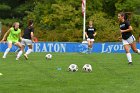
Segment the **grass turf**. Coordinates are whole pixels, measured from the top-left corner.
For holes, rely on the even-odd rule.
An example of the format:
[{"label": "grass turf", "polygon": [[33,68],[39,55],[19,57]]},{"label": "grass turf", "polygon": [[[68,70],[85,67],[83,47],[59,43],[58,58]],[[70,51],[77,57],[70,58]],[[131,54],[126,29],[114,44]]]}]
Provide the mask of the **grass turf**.
[{"label": "grass turf", "polygon": [[[4,59],[0,58],[0,71],[3,75],[0,76],[0,93],[139,93],[140,89],[139,87],[140,85],[140,55],[134,54],[132,54],[133,58],[133,61],[134,65],[128,65],[127,63],[126,56],[125,54],[105,53],[82,54],[78,53],[51,53],[53,56],[52,60],[46,60],[45,57],[46,53],[31,53],[29,56],[29,60],[25,60],[23,56],[21,57],[19,61],[15,61],[15,53],[9,53],[6,59]],[[81,70],[83,65],[85,64],[88,63],[92,65],[93,69],[93,71],[89,73],[84,72]],[[73,63],[77,64],[79,68],[80,69],[76,72],[68,72],[67,70],[68,66]],[[3,54],[4,53],[0,53],[1,58]],[[57,69],[61,68],[61,70]]]}]

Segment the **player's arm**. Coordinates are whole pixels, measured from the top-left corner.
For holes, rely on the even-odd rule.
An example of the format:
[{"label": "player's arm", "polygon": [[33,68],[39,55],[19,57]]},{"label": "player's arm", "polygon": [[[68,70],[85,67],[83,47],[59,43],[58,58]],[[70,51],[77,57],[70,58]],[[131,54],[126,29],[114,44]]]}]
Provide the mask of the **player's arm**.
[{"label": "player's arm", "polygon": [[120,34],[120,36],[116,38],[120,41],[122,40],[122,36],[120,31],[119,30],[118,28],[117,34]]},{"label": "player's arm", "polygon": [[120,36],[118,38],[120,42],[122,40],[122,36]]},{"label": "player's arm", "polygon": [[86,27],[85,34],[86,38],[88,38],[87,32],[87,28]]},{"label": "player's arm", "polygon": [[[120,35],[117,39],[120,41],[122,41],[122,35]],[[121,34],[121,33],[118,28],[117,34]]]},{"label": "player's arm", "polygon": [[125,30],[121,30],[120,29],[121,33],[126,32],[131,32],[133,30],[132,26],[129,26],[129,28]]},{"label": "player's arm", "polygon": [[31,32],[31,39],[34,43],[34,34],[35,33]]},{"label": "player's arm", "polygon": [[20,32],[20,41],[22,41],[22,34]]},{"label": "player's arm", "polygon": [[97,35],[97,32],[96,32],[92,35],[95,36]]},{"label": "player's arm", "polygon": [[87,39],[88,37],[87,32],[85,32],[85,35]]},{"label": "player's arm", "polygon": [[4,35],[2,40],[0,41],[2,42],[6,41],[6,39],[9,33],[10,33],[10,28]]}]

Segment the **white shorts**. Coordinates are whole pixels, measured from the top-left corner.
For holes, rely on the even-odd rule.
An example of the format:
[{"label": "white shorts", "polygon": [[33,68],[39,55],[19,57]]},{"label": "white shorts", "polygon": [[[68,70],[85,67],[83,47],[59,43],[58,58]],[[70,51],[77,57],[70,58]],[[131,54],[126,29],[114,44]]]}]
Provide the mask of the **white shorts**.
[{"label": "white shorts", "polygon": [[32,45],[32,40],[28,39],[24,39],[24,37],[21,42],[21,44],[25,46],[26,45]]},{"label": "white shorts", "polygon": [[87,38],[87,41],[94,41],[94,39]]},{"label": "white shorts", "polygon": [[130,44],[134,42],[135,41],[136,41],[135,37],[133,35],[131,36],[126,40],[122,39],[122,41],[123,45]]}]

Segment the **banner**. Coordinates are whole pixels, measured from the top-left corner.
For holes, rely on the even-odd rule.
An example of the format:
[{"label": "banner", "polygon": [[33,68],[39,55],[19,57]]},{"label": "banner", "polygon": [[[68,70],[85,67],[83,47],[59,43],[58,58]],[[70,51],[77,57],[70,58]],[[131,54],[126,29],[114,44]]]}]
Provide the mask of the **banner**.
[{"label": "banner", "polygon": [[[34,43],[33,46],[33,52],[59,52],[63,53],[68,52],[79,52],[84,53],[86,52],[88,47],[87,43],[83,43],[71,42],[37,42],[39,43]],[[105,43],[94,43],[93,45],[92,52],[95,53],[125,53],[124,47],[123,46],[121,42],[107,42]],[[0,43],[0,52],[4,52],[5,51],[7,47],[7,43],[3,44],[5,43]],[[11,52],[15,52],[18,48],[19,47],[13,46],[10,51]],[[140,45],[138,42],[137,44],[137,48],[140,49]],[[27,51],[28,47],[25,47],[25,51]],[[132,49],[131,52],[133,52]]]}]

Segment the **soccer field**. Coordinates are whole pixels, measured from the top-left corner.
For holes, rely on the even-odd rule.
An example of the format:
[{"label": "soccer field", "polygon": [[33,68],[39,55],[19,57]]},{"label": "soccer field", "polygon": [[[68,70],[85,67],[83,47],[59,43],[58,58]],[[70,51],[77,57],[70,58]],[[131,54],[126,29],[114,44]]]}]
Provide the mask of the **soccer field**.
[{"label": "soccer field", "polygon": [[[52,60],[46,60],[45,57],[46,53],[31,53],[31,55],[29,55],[29,60],[25,60],[23,56],[21,57],[19,61],[15,61],[15,53],[10,53],[8,54],[6,59],[2,59],[2,57],[3,53],[0,53],[1,58],[0,59],[0,73],[4,74],[0,76],[0,93],[139,93],[140,89],[140,55],[134,54],[132,54],[133,58],[133,65],[128,65],[127,62],[126,55],[122,53],[123,54],[111,53],[95,53],[91,54],[71,53],[51,53],[53,56]],[[85,72],[82,71],[82,68],[85,63],[91,64],[93,68],[93,71],[89,73]],[[79,70],[76,72],[68,72],[67,69],[69,65],[74,63],[78,65]]]}]

